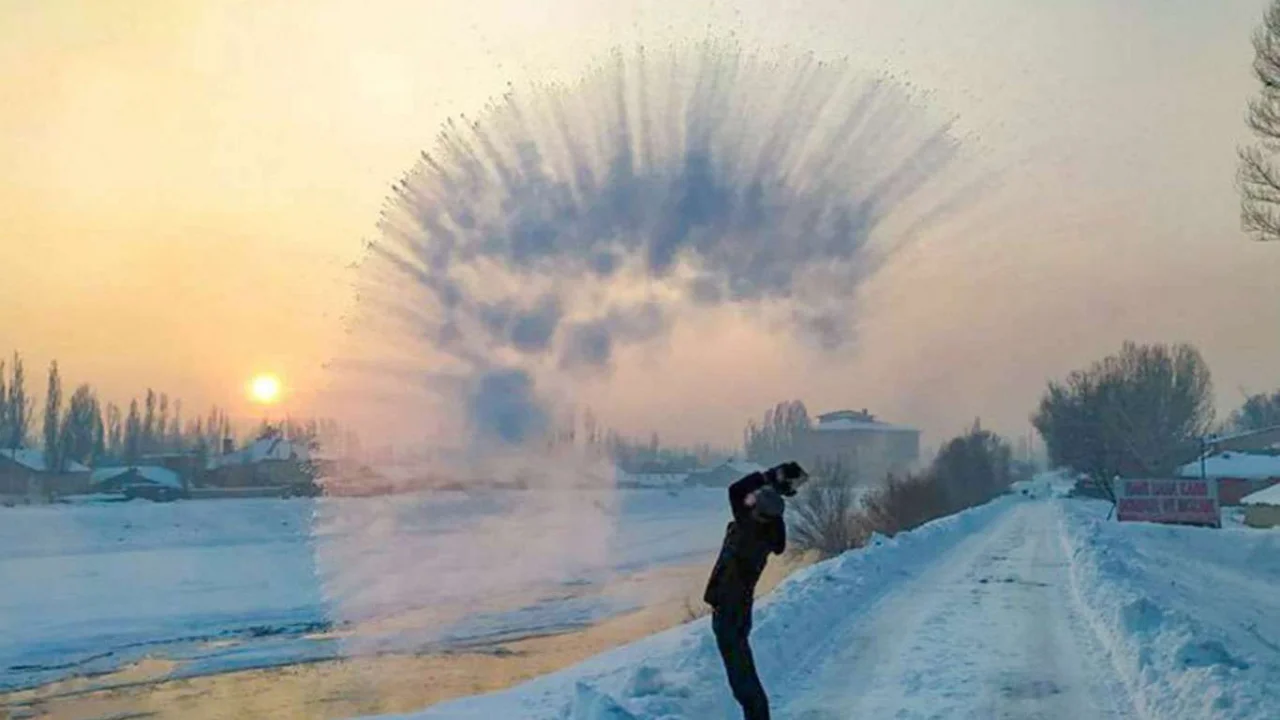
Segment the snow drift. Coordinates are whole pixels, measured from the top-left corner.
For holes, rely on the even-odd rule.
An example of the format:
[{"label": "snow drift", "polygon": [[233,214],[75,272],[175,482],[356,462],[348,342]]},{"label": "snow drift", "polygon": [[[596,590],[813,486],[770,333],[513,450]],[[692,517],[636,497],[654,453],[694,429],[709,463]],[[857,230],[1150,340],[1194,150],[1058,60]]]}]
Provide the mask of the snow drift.
[{"label": "snow drift", "polygon": [[1065,516],[1063,541],[1072,560],[1071,575],[1077,597],[1109,652],[1139,711],[1154,718],[1272,718],[1280,716],[1280,533],[1233,529],[1218,530],[1146,524],[1121,524],[1102,520],[1105,503],[1063,503]]}]

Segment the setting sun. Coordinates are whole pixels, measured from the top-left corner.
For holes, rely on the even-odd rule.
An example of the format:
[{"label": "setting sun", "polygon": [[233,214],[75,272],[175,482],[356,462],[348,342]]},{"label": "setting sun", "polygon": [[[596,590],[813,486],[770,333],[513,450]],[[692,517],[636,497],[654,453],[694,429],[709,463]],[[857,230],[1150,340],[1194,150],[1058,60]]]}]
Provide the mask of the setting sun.
[{"label": "setting sun", "polygon": [[272,374],[259,374],[252,379],[249,388],[250,396],[254,402],[261,404],[273,404],[278,401],[281,393],[281,383],[279,378]]}]

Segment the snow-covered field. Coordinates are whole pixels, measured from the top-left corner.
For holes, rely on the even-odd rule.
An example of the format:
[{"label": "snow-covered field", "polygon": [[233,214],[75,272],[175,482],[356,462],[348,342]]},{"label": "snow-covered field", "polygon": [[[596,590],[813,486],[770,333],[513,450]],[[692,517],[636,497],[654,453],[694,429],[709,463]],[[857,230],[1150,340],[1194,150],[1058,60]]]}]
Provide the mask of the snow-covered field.
[{"label": "snow-covered field", "polygon": [[[503,572],[502,565],[462,568],[477,556],[458,557],[458,549],[485,540],[499,558],[518,565],[520,547],[538,549],[540,526],[506,521],[525,516],[514,508],[539,508],[546,500],[520,492],[444,493],[361,499],[281,500],[230,500],[160,504],[141,502],[0,509],[0,690],[26,687],[73,675],[106,672],[145,656],[180,660],[175,677],[388,650],[423,651],[576,627],[631,607],[643,593],[663,593],[664,588],[628,587],[626,594],[611,590],[611,583],[627,573],[704,558],[717,547],[727,515],[723,490],[693,488],[674,492],[651,490],[616,491],[590,500],[598,511],[592,522],[606,526],[608,535],[592,534],[593,553],[574,553],[574,563],[539,566],[536,587],[528,573]],[[465,569],[474,575],[503,575],[510,580],[491,598],[458,598],[454,612],[442,612],[436,587],[459,587],[455,573]],[[514,536],[499,544],[492,536],[506,532]]]},{"label": "snow-covered field", "polygon": [[[795,573],[758,607],[753,642],[758,666],[778,717],[810,719],[868,717],[923,718],[1276,718],[1280,710],[1280,533],[1145,526],[1105,522],[1106,504],[1058,499],[1048,495],[1007,497]],[[412,718],[570,718],[574,720],[741,717],[728,693],[707,621],[703,618],[503,692],[437,705]]]}]

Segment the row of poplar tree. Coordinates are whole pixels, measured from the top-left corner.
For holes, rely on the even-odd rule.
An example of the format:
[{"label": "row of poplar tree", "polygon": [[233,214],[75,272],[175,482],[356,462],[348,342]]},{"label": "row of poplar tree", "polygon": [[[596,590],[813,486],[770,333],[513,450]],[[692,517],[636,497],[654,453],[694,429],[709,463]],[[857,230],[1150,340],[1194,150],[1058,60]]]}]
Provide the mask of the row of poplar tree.
[{"label": "row of poplar tree", "polygon": [[66,397],[57,361],[52,361],[48,369],[46,387],[38,434],[36,428],[35,397],[29,392],[24,358],[16,351],[9,360],[0,360],[0,448],[13,451],[38,448],[43,451],[46,467],[58,471],[66,468],[71,461],[91,466],[109,463],[131,463],[146,455],[181,452],[207,453],[219,447],[223,438],[232,437],[233,427],[227,412],[215,406],[207,414],[184,418],[182,401],[148,388],[143,398],[132,398],[126,408],[101,400],[92,386],[86,383],[78,384]]}]

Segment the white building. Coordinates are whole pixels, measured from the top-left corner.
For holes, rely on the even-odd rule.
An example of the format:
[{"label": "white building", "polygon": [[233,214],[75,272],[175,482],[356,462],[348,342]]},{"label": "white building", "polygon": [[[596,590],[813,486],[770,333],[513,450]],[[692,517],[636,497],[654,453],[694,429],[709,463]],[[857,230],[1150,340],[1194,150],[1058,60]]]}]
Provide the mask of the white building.
[{"label": "white building", "polygon": [[911,427],[881,422],[864,409],[860,411],[842,410],[820,415],[816,424],[800,438],[796,452],[798,461],[811,472],[838,462],[866,481],[878,481],[888,473],[906,471],[918,461],[920,449],[920,430]]},{"label": "white building", "polygon": [[1205,478],[1217,481],[1220,504],[1225,505],[1238,505],[1244,497],[1280,482],[1280,455],[1231,451],[1224,451],[1184,465],[1176,472],[1178,476],[1184,478]]}]

